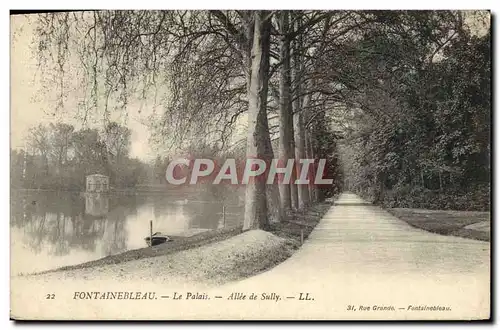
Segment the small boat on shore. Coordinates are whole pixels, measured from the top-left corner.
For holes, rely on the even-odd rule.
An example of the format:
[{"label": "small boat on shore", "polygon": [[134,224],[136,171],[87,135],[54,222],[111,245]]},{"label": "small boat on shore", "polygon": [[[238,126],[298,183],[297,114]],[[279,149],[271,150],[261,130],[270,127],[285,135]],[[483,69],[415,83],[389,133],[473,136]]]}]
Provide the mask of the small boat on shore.
[{"label": "small boat on shore", "polygon": [[[146,237],[145,240],[149,247],[150,246],[155,246],[166,242],[171,241],[171,238],[168,236],[159,232],[157,232],[153,234],[152,237]],[[151,243],[152,240],[152,245]]]}]

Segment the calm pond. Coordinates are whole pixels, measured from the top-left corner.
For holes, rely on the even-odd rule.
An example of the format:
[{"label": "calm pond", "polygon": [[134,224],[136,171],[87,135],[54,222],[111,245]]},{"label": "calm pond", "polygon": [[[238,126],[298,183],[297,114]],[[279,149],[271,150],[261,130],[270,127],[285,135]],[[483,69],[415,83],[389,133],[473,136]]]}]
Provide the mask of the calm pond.
[{"label": "calm pond", "polygon": [[[179,236],[189,236],[204,231],[227,227],[235,227],[242,224],[243,216],[243,208],[237,193],[227,193],[225,197],[216,197],[212,194],[203,191],[184,194],[145,194],[126,196],[71,193],[67,192],[38,192],[12,191],[11,196],[11,256],[16,256],[11,261],[11,274],[30,273],[80,263],[147,246],[144,238],[149,235],[149,222],[153,219],[153,231]],[[222,205],[225,206],[225,222],[222,216]]]}]

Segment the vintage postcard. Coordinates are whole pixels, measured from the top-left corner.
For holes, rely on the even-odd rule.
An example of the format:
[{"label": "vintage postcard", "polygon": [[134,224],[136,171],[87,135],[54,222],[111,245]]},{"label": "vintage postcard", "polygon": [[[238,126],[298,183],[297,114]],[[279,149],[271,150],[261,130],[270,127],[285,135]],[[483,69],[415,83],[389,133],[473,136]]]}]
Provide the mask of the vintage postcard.
[{"label": "vintage postcard", "polygon": [[490,212],[491,162],[491,19],[489,11],[237,10],[120,10],[11,13],[10,282],[10,318],[16,320],[486,320],[490,318],[491,258]]}]

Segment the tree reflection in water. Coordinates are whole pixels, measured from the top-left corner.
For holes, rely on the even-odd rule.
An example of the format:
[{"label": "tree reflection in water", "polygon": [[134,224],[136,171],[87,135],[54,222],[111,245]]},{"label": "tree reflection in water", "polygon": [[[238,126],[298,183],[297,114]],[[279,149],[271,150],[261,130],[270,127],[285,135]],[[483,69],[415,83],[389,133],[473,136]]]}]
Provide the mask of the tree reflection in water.
[{"label": "tree reflection in water", "polygon": [[222,205],[226,205],[226,228],[238,225],[242,219],[242,207],[238,205],[238,198],[233,194],[222,202],[220,196],[215,196],[209,189],[198,193],[181,197],[163,194],[127,196],[105,195],[92,195],[84,196],[77,193],[59,192],[13,192],[11,198],[11,227],[16,229],[16,242],[25,255],[36,256],[38,263],[43,263],[43,258],[48,259],[47,264],[60,266],[97,259],[102,257],[145,246],[144,238],[148,233],[150,219],[159,224],[163,221],[163,225],[167,230],[173,228],[179,232],[195,229],[211,230],[221,228]]}]

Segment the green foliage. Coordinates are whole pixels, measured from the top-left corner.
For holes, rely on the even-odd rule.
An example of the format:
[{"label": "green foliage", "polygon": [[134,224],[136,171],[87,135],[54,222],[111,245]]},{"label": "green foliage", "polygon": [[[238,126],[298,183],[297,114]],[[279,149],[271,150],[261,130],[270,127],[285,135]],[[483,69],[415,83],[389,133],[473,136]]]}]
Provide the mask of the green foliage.
[{"label": "green foliage", "polygon": [[[358,77],[364,84],[356,95],[360,110],[351,122],[352,129],[343,146],[344,171],[349,174],[346,181],[349,189],[353,190],[373,201],[391,207],[412,207],[438,209],[484,210],[489,208],[490,157],[490,88],[490,33],[480,37],[467,33],[450,15],[448,25],[442,22],[437,28],[434,21],[423,21],[416,15],[404,31],[412,31],[419,37],[415,39],[403,39],[379,31],[367,32],[365,37],[351,47],[357,59],[356,65],[361,66],[366,73],[366,78]],[[439,51],[434,48],[436,33],[453,36],[440,44]],[[400,36],[405,34],[399,32],[400,24],[394,17],[396,26],[386,27]],[[367,56],[366,49],[372,50]]]}]

